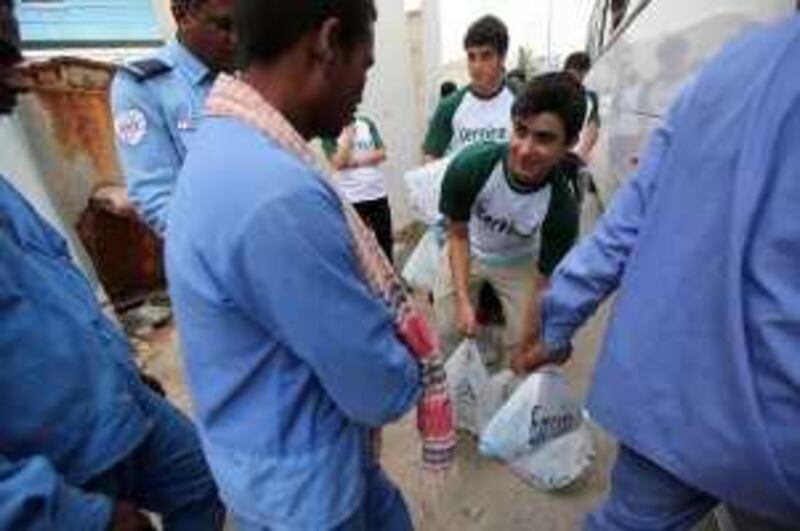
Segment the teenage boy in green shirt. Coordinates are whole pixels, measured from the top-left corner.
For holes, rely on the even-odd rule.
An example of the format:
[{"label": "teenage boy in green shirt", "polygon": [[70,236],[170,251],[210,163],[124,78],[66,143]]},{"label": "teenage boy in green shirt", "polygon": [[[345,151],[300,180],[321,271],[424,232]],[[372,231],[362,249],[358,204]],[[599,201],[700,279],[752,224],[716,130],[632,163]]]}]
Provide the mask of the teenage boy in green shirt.
[{"label": "teenage boy in green shirt", "polygon": [[439,104],[430,122],[423,146],[426,161],[432,161],[457,152],[467,146],[480,141],[508,141],[510,128],[509,112],[515,96],[505,82],[505,61],[509,40],[507,28],[499,18],[488,15],[475,21],[468,30],[464,38],[470,84],[445,97]]},{"label": "teenage boy in green shirt", "polygon": [[585,96],[582,88],[568,74],[556,73],[538,77],[528,84],[511,109],[512,132],[508,142],[483,142],[464,148],[449,165],[443,180],[440,211],[447,220],[447,244],[434,290],[436,316],[444,352],[449,354],[464,336],[475,336],[477,329],[474,306],[476,292],[482,281],[489,283],[498,293],[506,319],[501,366],[508,365],[507,356],[519,342],[524,311],[528,300],[532,297],[539,278],[548,276],[575,242],[579,227],[579,209],[575,191],[561,162],[578,139],[586,110]]}]

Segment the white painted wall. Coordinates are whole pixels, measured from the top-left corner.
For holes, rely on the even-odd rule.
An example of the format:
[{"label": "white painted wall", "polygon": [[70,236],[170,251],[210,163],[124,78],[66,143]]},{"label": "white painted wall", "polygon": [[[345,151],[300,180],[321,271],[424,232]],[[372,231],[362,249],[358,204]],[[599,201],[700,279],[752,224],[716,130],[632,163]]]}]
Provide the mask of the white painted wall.
[{"label": "white painted wall", "polygon": [[388,161],[382,167],[388,179],[389,194],[393,212],[395,228],[400,228],[411,220],[402,177],[404,172],[421,164],[421,139],[423,124],[417,123],[416,103],[414,93],[414,85],[404,7],[403,3],[396,0],[376,0],[379,15],[376,27],[376,63],[371,71],[361,110],[375,121],[387,147]]},{"label": "white painted wall", "polygon": [[40,177],[41,173],[32,154],[23,129],[17,116],[10,117],[0,117],[0,173],[22,193],[50,223],[57,227],[63,233],[67,233],[65,225],[58,215],[53,202]]},{"label": "white painted wall", "polygon": [[73,257],[95,286],[101,300],[107,299],[97,281],[95,272],[90,259],[83,246],[74,228],[62,214],[64,210],[58,210],[59,200],[52,189],[47,186],[44,170],[29,143],[29,129],[23,125],[22,112],[30,114],[30,102],[23,101],[20,110],[10,117],[0,117],[0,172],[33,206],[35,210],[64,236],[70,247]]}]

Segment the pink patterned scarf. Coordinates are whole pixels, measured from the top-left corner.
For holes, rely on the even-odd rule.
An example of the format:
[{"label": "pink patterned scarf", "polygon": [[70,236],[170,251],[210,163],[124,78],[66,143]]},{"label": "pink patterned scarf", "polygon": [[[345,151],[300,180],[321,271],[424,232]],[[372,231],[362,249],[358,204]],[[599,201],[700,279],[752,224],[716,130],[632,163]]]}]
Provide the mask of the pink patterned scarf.
[{"label": "pink patterned scarf", "polygon": [[[455,437],[452,406],[447,392],[445,372],[435,336],[431,332],[423,312],[415,305],[408,289],[398,276],[379,246],[373,234],[365,225],[353,207],[340,197],[342,208],[353,239],[354,248],[365,281],[372,292],[384,302],[393,314],[397,333],[421,365],[424,391],[418,406],[418,427],[421,435],[423,464],[427,469],[440,470],[449,469],[454,459]],[[236,118],[254,127],[318,172],[334,190],[338,190],[329,173],[318,161],[307,143],[281,113],[268,104],[251,86],[233,77],[220,74],[206,102],[206,110],[209,115]]]}]

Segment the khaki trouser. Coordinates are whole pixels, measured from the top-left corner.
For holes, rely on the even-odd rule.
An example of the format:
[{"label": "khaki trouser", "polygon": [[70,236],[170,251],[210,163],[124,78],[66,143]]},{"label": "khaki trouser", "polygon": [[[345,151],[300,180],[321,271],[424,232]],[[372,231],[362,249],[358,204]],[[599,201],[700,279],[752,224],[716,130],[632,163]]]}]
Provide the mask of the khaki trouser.
[{"label": "khaki trouser", "polygon": [[[535,294],[536,280],[539,274],[533,260],[510,266],[488,265],[473,257],[471,261],[469,284],[470,299],[476,311],[479,290],[483,281],[488,282],[495,290],[501,303],[505,321],[502,343],[502,350],[497,361],[490,364],[499,368],[507,368],[510,362],[510,358],[521,339],[523,315],[526,307]],[[441,256],[438,274],[434,287],[434,310],[441,346],[441,353],[448,358],[463,339],[456,322],[456,298],[447,246]]]}]

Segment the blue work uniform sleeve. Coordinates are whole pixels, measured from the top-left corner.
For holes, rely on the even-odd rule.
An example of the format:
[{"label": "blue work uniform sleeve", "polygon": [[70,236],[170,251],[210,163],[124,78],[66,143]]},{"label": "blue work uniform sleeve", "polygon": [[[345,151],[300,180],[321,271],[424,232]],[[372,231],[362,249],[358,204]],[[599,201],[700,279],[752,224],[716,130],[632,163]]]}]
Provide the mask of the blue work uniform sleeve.
[{"label": "blue work uniform sleeve", "polygon": [[111,500],[100,495],[90,494],[66,484],[47,460],[42,457],[35,457],[18,461],[11,461],[0,454],[0,529],[20,531],[40,531],[59,529],[77,529],[89,531],[106,531],[112,518],[113,506]]},{"label": "blue work uniform sleeve", "polygon": [[[628,259],[634,248],[652,196],[659,180],[663,161],[670,151],[672,135],[671,126],[672,120],[668,118],[664,125],[657,129],[650,138],[648,147],[637,171],[615,195],[609,207],[597,224],[592,234],[579,243],[562,261],[551,278],[551,287],[543,298],[541,310],[541,328],[545,344],[553,350],[558,350],[570,342],[577,329],[594,313],[597,308],[618,286],[623,276]],[[670,116],[674,115],[680,105],[676,105]]]},{"label": "blue work uniform sleeve", "polygon": [[353,422],[374,427],[383,425],[406,413],[417,401],[421,388],[419,366],[405,346],[396,336],[392,317],[384,304],[369,292],[360,275],[347,225],[335,196],[318,191],[303,190],[264,204],[248,222],[246,233],[241,237],[230,278],[235,280],[236,296],[253,318],[271,331],[279,341],[310,366],[331,398]]},{"label": "blue work uniform sleeve", "polygon": [[130,198],[147,224],[162,236],[166,231],[168,208],[181,163],[178,153],[174,147],[174,141],[157,100],[151,94],[146,83],[137,81],[123,71],[115,77],[111,91],[111,101],[115,132],[115,140]]}]

